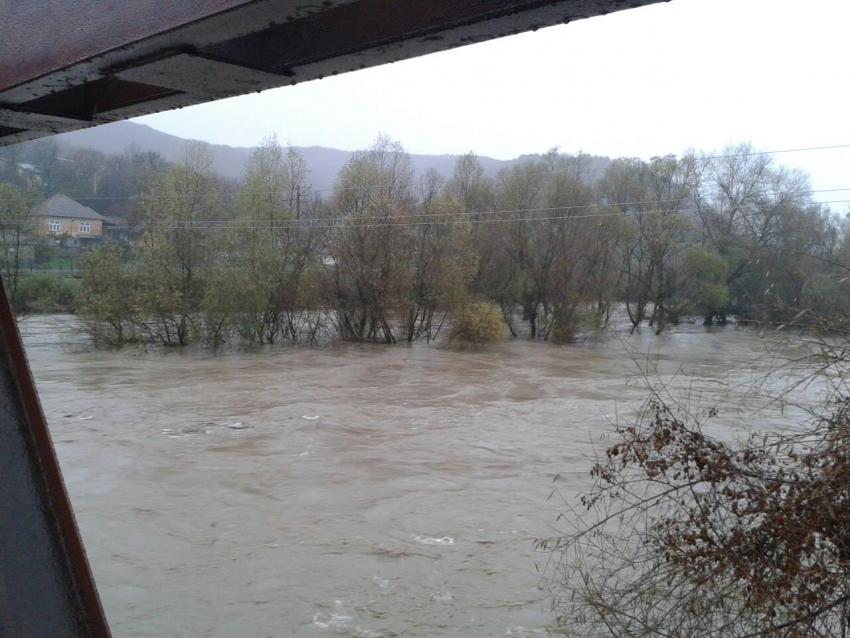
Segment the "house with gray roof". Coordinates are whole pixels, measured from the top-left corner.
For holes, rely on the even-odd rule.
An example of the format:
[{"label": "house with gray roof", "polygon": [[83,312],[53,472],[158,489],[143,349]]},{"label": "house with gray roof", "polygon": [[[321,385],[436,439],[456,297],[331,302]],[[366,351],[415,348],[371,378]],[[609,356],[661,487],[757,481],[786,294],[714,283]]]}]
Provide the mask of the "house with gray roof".
[{"label": "house with gray roof", "polygon": [[101,239],[103,235],[103,226],[105,218],[94,210],[62,194],[57,194],[35,206],[32,210],[31,214],[36,234],[43,237],[65,238],[69,240],[69,244],[78,246]]}]

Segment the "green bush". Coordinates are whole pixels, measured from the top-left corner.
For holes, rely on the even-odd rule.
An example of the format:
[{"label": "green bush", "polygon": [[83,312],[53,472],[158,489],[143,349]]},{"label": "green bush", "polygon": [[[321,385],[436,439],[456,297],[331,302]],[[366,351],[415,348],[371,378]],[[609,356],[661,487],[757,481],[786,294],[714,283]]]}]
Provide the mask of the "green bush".
[{"label": "green bush", "polygon": [[452,323],[449,340],[453,344],[482,346],[496,343],[504,339],[505,325],[501,311],[496,305],[485,302],[475,302],[465,306],[456,314]]},{"label": "green bush", "polygon": [[547,339],[557,344],[566,344],[575,343],[579,330],[591,323],[586,312],[578,304],[567,302],[563,302],[554,305],[548,328],[548,334]]},{"label": "green bush", "polygon": [[827,324],[833,322],[837,319],[843,320],[850,315],[850,285],[845,277],[835,278],[825,274],[812,277],[804,291],[804,295],[799,306],[808,309],[827,320]]},{"label": "green bush", "polygon": [[729,290],[725,280],[728,272],[728,264],[722,257],[698,248],[693,248],[686,252],[683,258],[682,269],[685,278],[684,295],[684,301],[679,309],[682,314],[686,312],[699,314],[706,317],[709,322],[713,316],[723,314],[727,311],[730,301]]},{"label": "green bush", "polygon": [[76,309],[76,301],[80,286],[80,281],[73,279],[54,275],[42,274],[35,274],[21,277],[18,287],[15,310],[20,313],[73,313]]}]

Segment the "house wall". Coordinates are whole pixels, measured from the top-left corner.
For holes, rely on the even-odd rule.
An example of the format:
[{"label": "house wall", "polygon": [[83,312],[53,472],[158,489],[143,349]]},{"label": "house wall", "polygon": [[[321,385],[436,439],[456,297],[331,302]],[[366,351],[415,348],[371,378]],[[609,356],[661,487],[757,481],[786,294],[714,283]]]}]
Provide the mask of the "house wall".
[{"label": "house wall", "polygon": [[[36,229],[37,234],[41,236],[56,236],[67,235],[74,238],[83,237],[102,237],[102,222],[99,220],[92,220],[69,218],[53,218],[45,216],[41,216],[37,218]],[[87,233],[80,233],[80,222],[85,222],[91,224],[91,231]],[[59,222],[60,226],[60,230],[56,231],[49,230],[48,223],[52,221]]]}]

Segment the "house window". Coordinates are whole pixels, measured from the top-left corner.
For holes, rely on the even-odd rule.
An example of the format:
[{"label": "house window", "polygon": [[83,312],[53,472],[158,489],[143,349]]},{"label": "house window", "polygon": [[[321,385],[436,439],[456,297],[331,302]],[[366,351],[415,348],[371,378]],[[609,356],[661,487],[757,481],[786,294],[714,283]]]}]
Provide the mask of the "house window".
[{"label": "house window", "polygon": [[80,222],[79,227],[79,232],[82,233],[90,233],[91,231],[91,223],[89,222]]},{"label": "house window", "polygon": [[48,231],[53,232],[57,232],[61,230],[61,226],[60,222],[52,220],[50,220],[47,225],[48,227]]}]

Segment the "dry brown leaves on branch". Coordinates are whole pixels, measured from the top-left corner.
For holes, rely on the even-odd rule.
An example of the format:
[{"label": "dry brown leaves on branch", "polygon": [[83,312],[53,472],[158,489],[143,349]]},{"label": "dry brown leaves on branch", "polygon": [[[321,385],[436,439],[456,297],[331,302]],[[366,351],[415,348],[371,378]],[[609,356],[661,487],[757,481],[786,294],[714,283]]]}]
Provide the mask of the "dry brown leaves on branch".
[{"label": "dry brown leaves on branch", "polygon": [[636,636],[842,636],[848,633],[850,606],[850,405],[846,401],[804,433],[755,435],[739,445],[720,442],[703,434],[697,418],[679,415],[657,398],[649,403],[646,420],[618,430],[618,440],[592,470],[594,485],[581,501],[586,508],[575,534],[538,543],[557,556],[557,589],[570,593],[556,601],[563,630],[569,634]]}]

